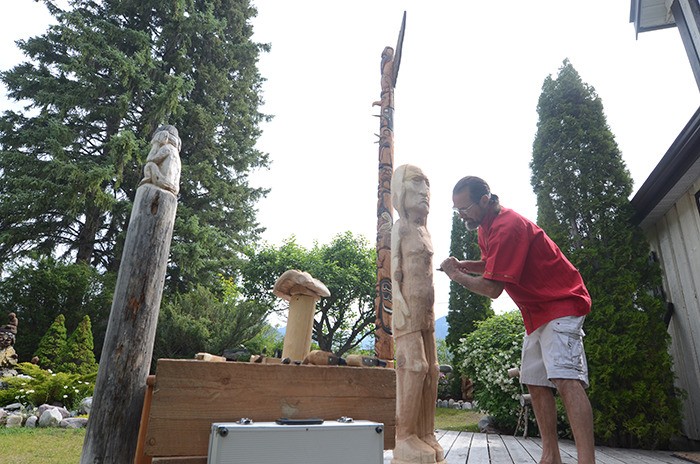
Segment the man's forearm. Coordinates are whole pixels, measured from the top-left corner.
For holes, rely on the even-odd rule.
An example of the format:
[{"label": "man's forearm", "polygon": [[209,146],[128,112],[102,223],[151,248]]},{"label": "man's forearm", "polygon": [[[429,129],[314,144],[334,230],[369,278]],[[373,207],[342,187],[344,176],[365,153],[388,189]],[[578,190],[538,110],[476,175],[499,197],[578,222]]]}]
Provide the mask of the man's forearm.
[{"label": "man's forearm", "polygon": [[467,272],[472,274],[483,275],[485,268],[485,261],[460,261],[460,268],[463,272]]},{"label": "man's forearm", "polygon": [[497,281],[486,279],[480,276],[475,276],[464,273],[457,273],[450,278],[454,281],[461,285],[470,291],[493,299],[497,298],[503,292],[503,284]]}]

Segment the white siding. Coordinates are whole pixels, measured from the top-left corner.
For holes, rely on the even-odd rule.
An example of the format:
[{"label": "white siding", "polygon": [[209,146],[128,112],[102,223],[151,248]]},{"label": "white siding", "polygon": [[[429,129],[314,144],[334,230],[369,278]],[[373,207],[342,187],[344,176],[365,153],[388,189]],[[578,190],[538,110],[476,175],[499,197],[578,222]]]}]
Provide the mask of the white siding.
[{"label": "white siding", "polygon": [[700,301],[698,295],[700,287],[700,217],[694,195],[700,188],[700,179],[695,183],[657,223],[646,231],[652,247],[659,257],[664,273],[664,284],[668,301],[672,302],[675,310],[669,326],[669,332],[672,337],[671,353],[673,354],[677,385],[687,393],[683,408],[684,416],[683,423],[684,433],[691,439],[700,440]]}]

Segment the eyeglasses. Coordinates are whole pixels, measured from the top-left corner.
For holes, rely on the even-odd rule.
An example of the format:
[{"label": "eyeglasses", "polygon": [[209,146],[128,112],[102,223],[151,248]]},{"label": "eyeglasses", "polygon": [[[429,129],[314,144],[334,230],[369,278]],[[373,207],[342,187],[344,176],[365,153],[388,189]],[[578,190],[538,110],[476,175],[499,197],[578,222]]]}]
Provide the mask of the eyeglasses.
[{"label": "eyeglasses", "polygon": [[463,208],[453,207],[453,211],[461,215],[467,213],[471,207],[472,207],[477,203],[473,203],[468,206]]}]

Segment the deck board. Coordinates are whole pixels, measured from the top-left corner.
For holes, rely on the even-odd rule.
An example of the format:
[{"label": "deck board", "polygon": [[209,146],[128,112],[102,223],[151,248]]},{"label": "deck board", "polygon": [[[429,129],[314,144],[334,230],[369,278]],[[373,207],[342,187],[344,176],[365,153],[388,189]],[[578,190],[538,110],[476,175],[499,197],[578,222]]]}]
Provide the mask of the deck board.
[{"label": "deck board", "polygon": [[[464,432],[437,431],[436,436],[445,450],[445,464],[537,464],[541,455],[541,442],[539,438],[526,438],[501,435]],[[687,464],[687,461],[674,456],[671,451],[653,451],[633,449],[624,449],[604,447],[596,447],[596,460],[598,464]],[[569,440],[560,440],[560,448],[562,460],[565,464],[576,464],[576,449],[574,443]],[[384,454],[384,464],[390,464],[392,459],[392,452],[388,449]]]}]

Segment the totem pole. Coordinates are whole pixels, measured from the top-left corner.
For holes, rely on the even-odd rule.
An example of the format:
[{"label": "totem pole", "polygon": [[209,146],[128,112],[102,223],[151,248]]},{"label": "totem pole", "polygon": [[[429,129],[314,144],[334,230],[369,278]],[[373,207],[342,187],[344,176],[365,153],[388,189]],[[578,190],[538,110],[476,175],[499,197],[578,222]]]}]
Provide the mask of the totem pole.
[{"label": "totem pole", "polygon": [[377,239],[376,243],[377,259],[377,280],[375,304],[376,317],[375,324],[375,353],[378,358],[391,360],[394,356],[393,341],[391,328],[392,308],[391,255],[391,229],[393,222],[391,196],[391,180],[393,172],[393,126],[394,104],[394,90],[399,69],[406,19],[406,12],[404,12],[396,48],[386,47],[381,56],[381,100],[373,103],[373,106],[380,106],[381,110],[380,114],[379,155],[377,222]]}]

